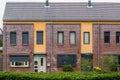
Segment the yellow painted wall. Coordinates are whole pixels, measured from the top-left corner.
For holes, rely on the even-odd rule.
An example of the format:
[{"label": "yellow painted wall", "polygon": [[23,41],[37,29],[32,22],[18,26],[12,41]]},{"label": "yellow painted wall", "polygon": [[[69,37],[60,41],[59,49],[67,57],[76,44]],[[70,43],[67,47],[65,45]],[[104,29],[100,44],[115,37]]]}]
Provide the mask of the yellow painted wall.
[{"label": "yellow painted wall", "polygon": [[[34,24],[34,53],[46,53],[46,23],[53,24],[80,24],[81,26],[80,33],[81,31],[81,37],[80,35],[81,40],[80,44],[81,46],[80,50],[82,50],[79,52],[84,53],[93,53],[92,42],[92,33],[93,35],[92,28],[93,28],[92,25],[95,24],[120,24],[120,22],[3,22],[3,24]],[[42,44],[36,44],[36,31],[40,31],[38,30],[43,30],[44,34],[44,43]],[[84,44],[83,37],[84,39],[84,37],[83,33],[85,32],[90,32],[90,44]]]},{"label": "yellow painted wall", "polygon": [[[34,25],[34,53],[43,53],[41,54],[46,53],[46,22],[35,22]],[[37,44],[36,41],[36,31],[43,31],[43,44]]]},{"label": "yellow painted wall", "polygon": [[[82,22],[81,25],[81,53],[92,53],[93,52],[92,43],[92,23],[90,22]],[[90,44],[84,44],[84,32],[90,32]]]}]

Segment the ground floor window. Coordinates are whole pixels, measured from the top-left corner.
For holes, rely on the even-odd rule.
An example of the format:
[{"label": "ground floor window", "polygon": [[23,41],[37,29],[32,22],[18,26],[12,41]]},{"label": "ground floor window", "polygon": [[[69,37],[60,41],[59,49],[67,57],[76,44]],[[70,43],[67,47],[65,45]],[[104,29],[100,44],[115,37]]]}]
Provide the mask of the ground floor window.
[{"label": "ground floor window", "polygon": [[13,67],[29,67],[29,55],[10,55],[10,66]]},{"label": "ground floor window", "polygon": [[81,54],[81,70],[84,71],[89,71],[93,70],[93,55],[91,54]]},{"label": "ground floor window", "polygon": [[68,65],[69,64],[73,66],[74,68],[76,65],[76,55],[74,54],[62,54],[64,55],[61,54],[59,55],[57,55],[57,66],[59,67],[63,67],[64,65]]}]

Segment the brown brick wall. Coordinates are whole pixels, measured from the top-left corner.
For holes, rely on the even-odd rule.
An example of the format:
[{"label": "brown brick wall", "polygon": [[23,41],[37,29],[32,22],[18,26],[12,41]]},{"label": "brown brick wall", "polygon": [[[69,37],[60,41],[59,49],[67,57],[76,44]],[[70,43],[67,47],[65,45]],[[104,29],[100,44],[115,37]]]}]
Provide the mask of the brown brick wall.
[{"label": "brown brick wall", "polygon": [[[76,71],[80,70],[80,63],[79,65],[80,61],[80,53],[79,55],[80,51],[80,25],[47,25],[47,63],[52,63],[51,65],[51,69],[54,71],[61,71],[61,68],[57,68],[57,54],[76,54],[77,56],[77,60],[76,64],[78,65],[73,69]],[[58,45],[57,42],[57,32],[59,31],[64,31],[64,45]],[[69,32],[71,31],[75,31],[76,33],[76,45],[70,45],[69,42]],[[50,71],[50,67],[49,68],[48,66],[47,71]],[[52,56],[52,61],[51,59]]]},{"label": "brown brick wall", "polygon": [[[102,57],[102,55],[107,54],[120,54],[120,45],[117,45],[116,42],[116,32],[119,31],[120,31],[120,25],[112,24],[111,25],[107,24],[103,24],[101,25],[93,25],[94,29],[93,27],[93,46],[94,58],[93,62],[94,60],[94,66],[98,66],[98,53],[100,53],[100,57]],[[104,31],[110,31],[110,44],[104,44]],[[100,35],[100,39],[99,37]]]},{"label": "brown brick wall", "polygon": [[[6,71],[33,71],[33,48],[34,48],[33,44],[34,40],[33,37],[34,39],[33,33],[33,29],[34,29],[32,24],[24,25],[25,24],[21,25],[17,25],[17,24],[15,25],[4,25],[4,30],[3,43],[4,41],[3,48],[3,70]],[[12,68],[10,67],[10,63],[9,59],[10,57],[8,56],[12,54],[28,54],[30,57],[30,64],[29,68]],[[28,31],[29,33],[29,45],[23,46],[22,43],[22,32],[24,31]],[[11,31],[15,31],[17,36],[17,40],[15,41],[17,41],[15,46],[11,45],[10,44],[10,32],[13,32]]]}]

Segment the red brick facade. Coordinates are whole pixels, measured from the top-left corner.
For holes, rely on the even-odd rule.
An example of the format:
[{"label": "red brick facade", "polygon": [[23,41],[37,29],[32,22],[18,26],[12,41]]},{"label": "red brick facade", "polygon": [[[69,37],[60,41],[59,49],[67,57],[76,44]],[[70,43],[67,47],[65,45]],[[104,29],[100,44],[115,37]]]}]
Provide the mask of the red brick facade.
[{"label": "red brick facade", "polygon": [[[106,25],[102,24],[100,25],[93,25],[93,48],[94,56],[93,60],[94,66],[98,66],[100,64],[98,62],[100,61],[102,56],[105,54],[120,54],[120,45],[118,44],[116,44],[116,32],[119,31],[120,31],[120,25],[114,24],[104,24]],[[109,31],[110,33],[110,44],[105,44],[104,41],[104,33],[105,31]]]},{"label": "red brick facade", "polygon": [[[51,71],[61,71],[61,68],[58,68],[57,65],[57,55],[60,54],[76,54],[77,58],[77,60],[76,65],[77,65],[74,69],[74,71],[79,71],[80,69],[80,25],[47,25],[47,63],[51,63],[51,67],[49,67],[48,66],[47,71],[53,70]],[[62,45],[57,44],[57,32],[59,31],[64,31],[64,44]],[[76,33],[76,44],[74,45],[70,45],[69,38],[69,32],[71,31],[75,31]]]},{"label": "red brick facade", "polygon": [[[4,65],[3,70],[6,71],[24,71],[22,72],[27,71],[33,71],[33,46],[34,48],[33,43],[34,41],[33,36],[34,38],[33,33],[33,29],[34,29],[32,24],[24,25],[25,24],[21,25],[17,25],[17,24],[15,25],[4,25],[3,42],[5,42],[3,45],[3,67]],[[29,67],[25,68],[20,68],[14,67],[16,68],[10,67],[10,55],[25,55],[23,54],[28,55],[29,55]],[[29,45],[27,45],[23,46],[22,43],[22,32],[25,31],[29,32]],[[14,32],[12,31],[16,32],[17,37],[16,44],[17,45],[10,45],[10,32]]]}]

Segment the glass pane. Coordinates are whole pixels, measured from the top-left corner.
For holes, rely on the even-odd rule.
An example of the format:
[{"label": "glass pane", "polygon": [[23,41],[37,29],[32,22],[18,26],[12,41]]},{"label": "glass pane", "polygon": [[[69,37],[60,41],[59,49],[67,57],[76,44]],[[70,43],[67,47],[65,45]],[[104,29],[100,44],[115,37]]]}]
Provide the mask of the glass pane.
[{"label": "glass pane", "polygon": [[70,32],[70,44],[75,44],[76,40],[75,42],[76,39],[76,35],[75,32]]},{"label": "glass pane", "polygon": [[10,44],[16,44],[16,32],[10,32]]},{"label": "glass pane", "polygon": [[63,32],[58,32],[58,42],[59,44],[63,44]]},{"label": "glass pane", "polygon": [[22,43],[24,44],[28,44],[29,41],[28,32],[23,32],[22,35]]},{"label": "glass pane", "polygon": [[110,43],[110,32],[104,32],[104,43]]},{"label": "glass pane", "polygon": [[24,62],[15,62],[15,66],[24,66]]},{"label": "glass pane", "polygon": [[43,66],[43,58],[41,58],[41,66]]},{"label": "glass pane", "polygon": [[43,31],[37,31],[37,44],[43,44]]},{"label": "glass pane", "polygon": [[84,43],[87,43],[88,45],[89,41],[89,32],[85,32],[84,35]]},{"label": "glass pane", "polygon": [[34,65],[38,65],[38,61],[34,61]]}]

